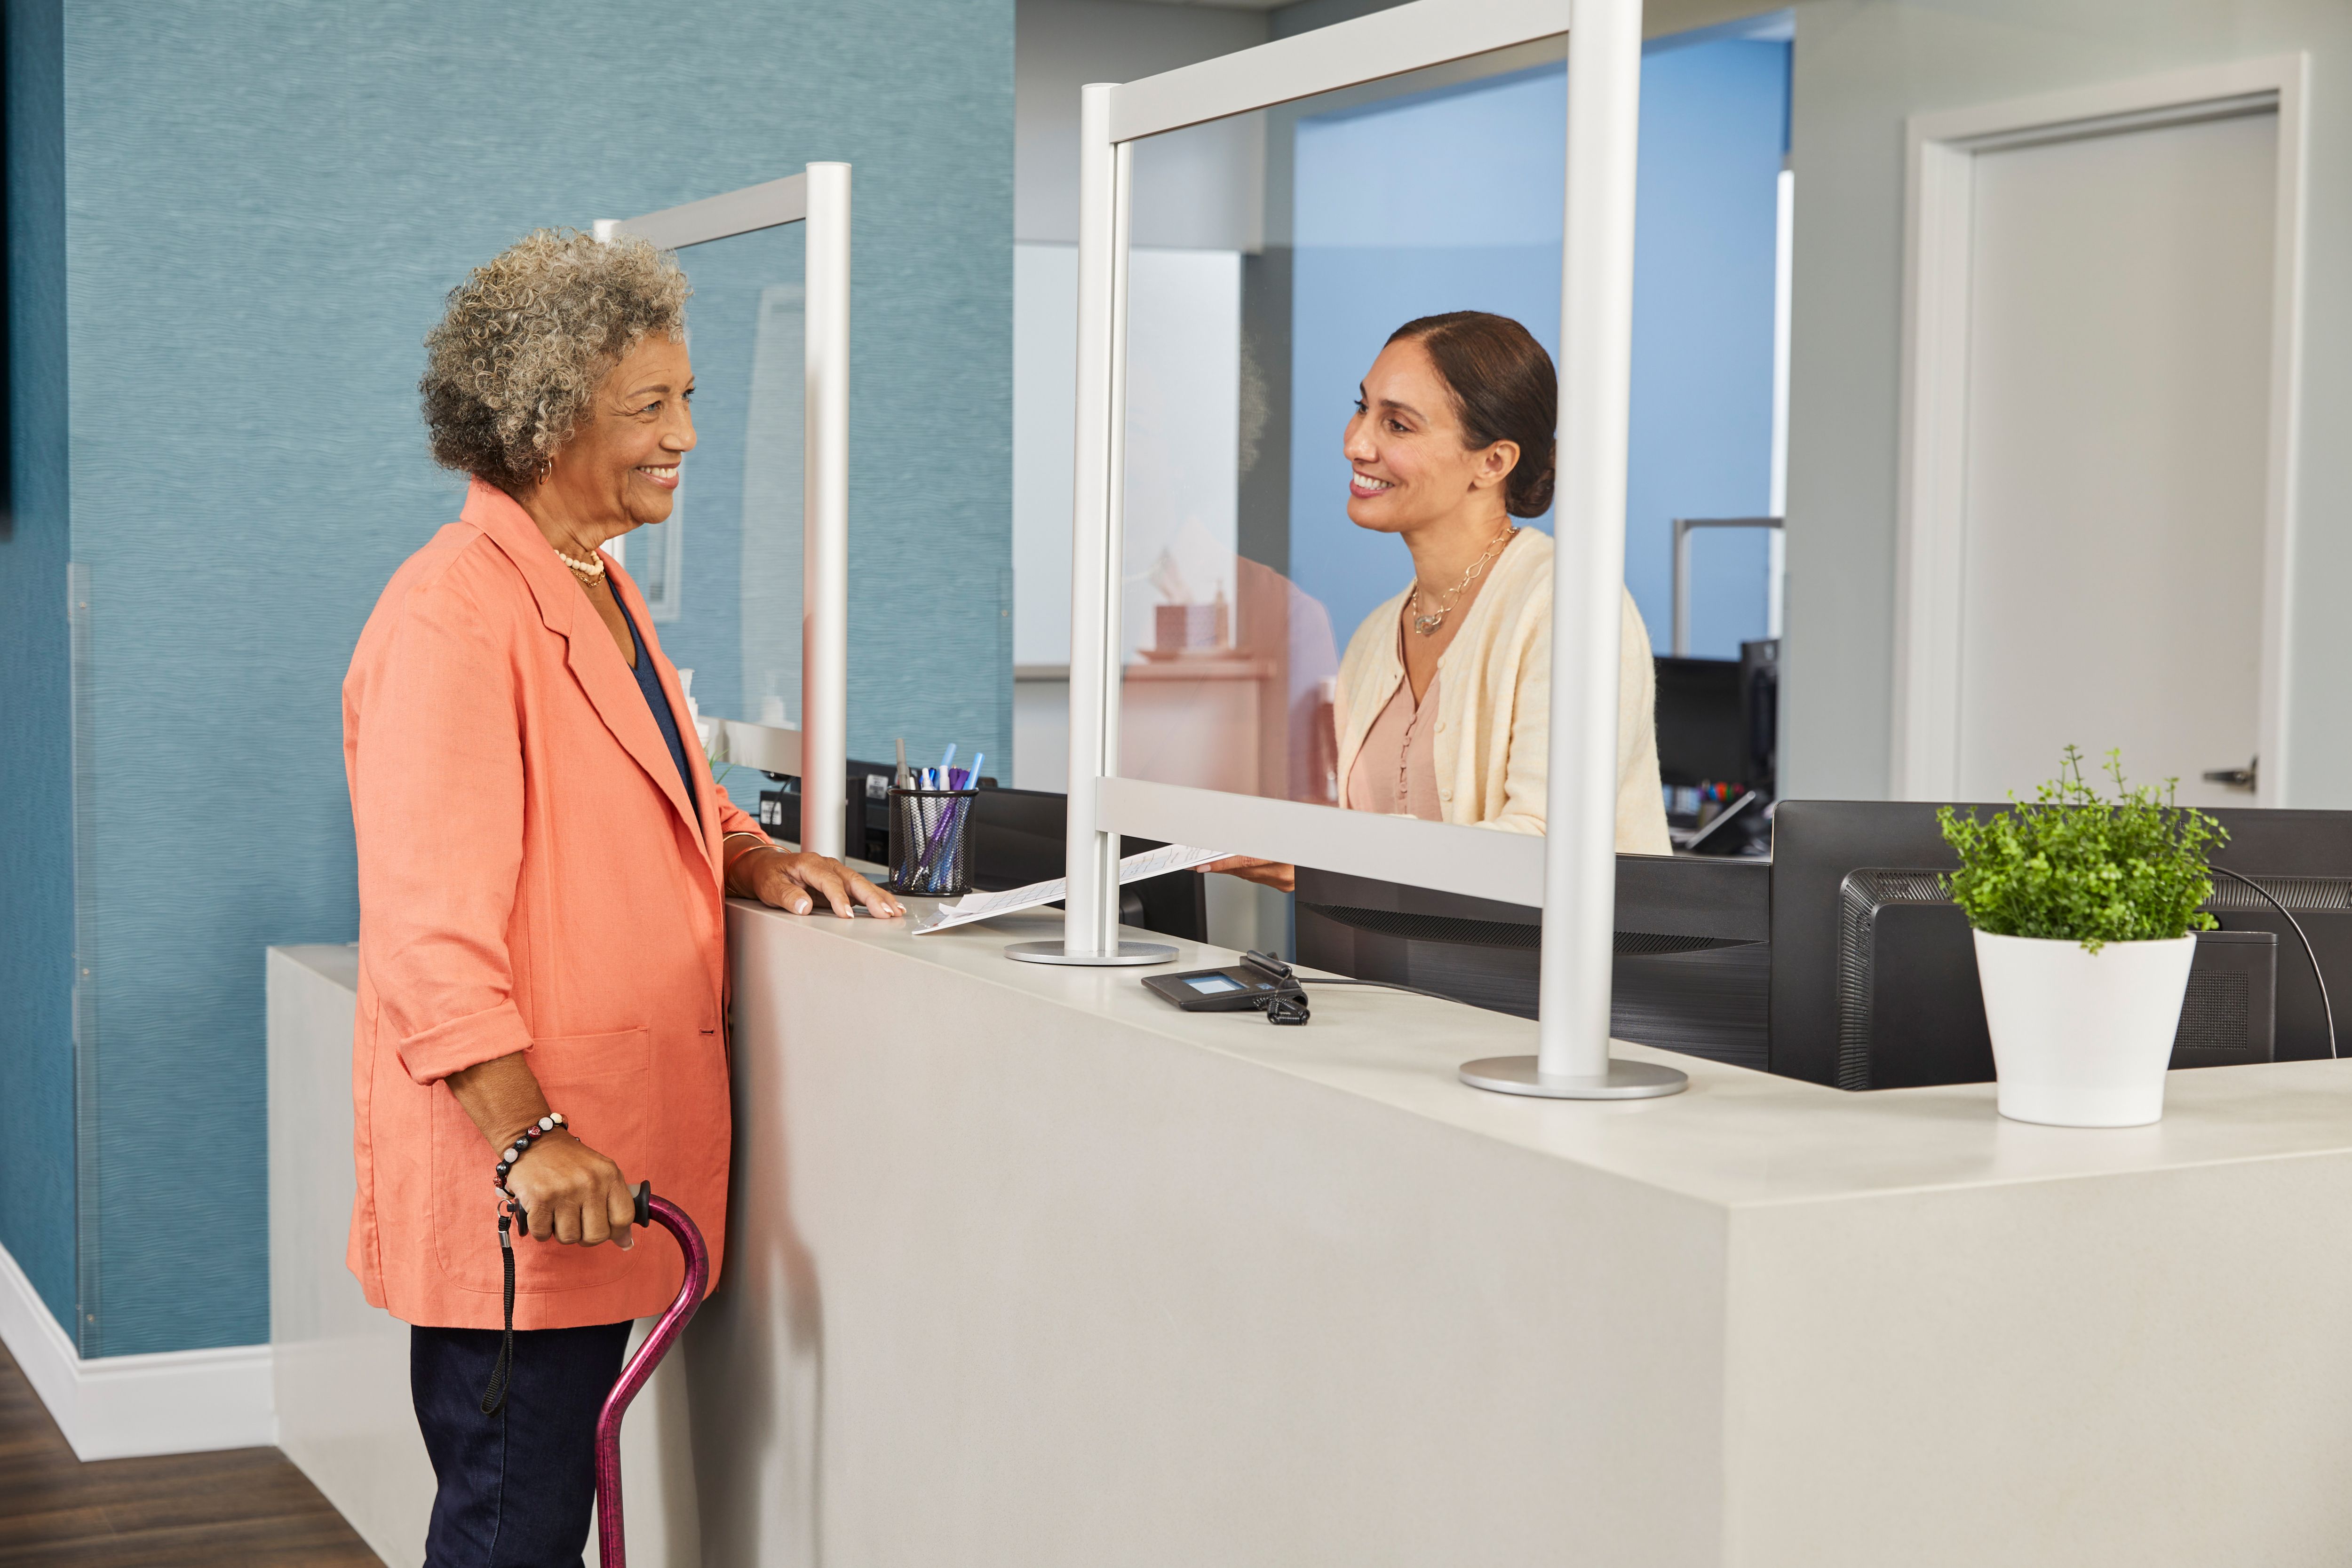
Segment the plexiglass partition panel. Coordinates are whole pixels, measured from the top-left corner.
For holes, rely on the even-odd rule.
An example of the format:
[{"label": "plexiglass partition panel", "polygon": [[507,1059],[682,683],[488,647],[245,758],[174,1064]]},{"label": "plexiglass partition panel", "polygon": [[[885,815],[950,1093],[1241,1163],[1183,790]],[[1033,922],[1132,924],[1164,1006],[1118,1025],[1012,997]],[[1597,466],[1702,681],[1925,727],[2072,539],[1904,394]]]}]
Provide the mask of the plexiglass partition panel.
[{"label": "plexiglass partition panel", "polygon": [[689,308],[697,448],[688,457],[671,520],[628,535],[626,566],[654,604],[666,650],[681,669],[695,670],[693,695],[702,714],[797,729],[802,718],[804,267],[802,228],[794,224],[692,246],[678,252],[694,290]]},{"label": "plexiglass partition panel", "polygon": [[[1407,810],[1391,780],[1374,780],[1345,719],[1376,681],[1339,682],[1349,641],[1377,619],[1391,632],[1381,665],[1401,668],[1405,634],[1393,601],[1415,580],[1415,553],[1466,557],[1449,575],[1477,573],[1441,611],[1438,639],[1473,613],[1503,555],[1480,562],[1490,535],[1516,569],[1542,558],[1525,541],[1505,547],[1503,507],[1466,508],[1431,498],[1460,476],[1414,473],[1414,444],[1463,423],[1454,409],[1377,410],[1359,427],[1355,402],[1391,332],[1413,319],[1472,310],[1519,324],[1549,360],[1559,353],[1566,94],[1564,40],[1555,37],[1141,140],[1134,144],[1127,309],[1119,774],[1141,780],[1375,811]],[[1357,467],[1398,482],[1395,494],[1350,496]],[[1422,816],[1478,821],[1479,814],[1444,811],[1431,789],[1414,789]],[[1549,534],[1547,505],[1509,523]],[[1386,444],[1381,425],[1410,421],[1403,447]]]},{"label": "plexiglass partition panel", "polygon": [[689,319],[705,322],[704,341],[696,348],[707,446],[690,471],[705,476],[711,538],[688,549],[685,507],[631,556],[656,618],[673,622],[672,658],[704,677],[696,701],[710,717],[705,737],[723,774],[740,765],[801,778],[803,847],[837,856],[844,849],[845,774],[847,404],[851,167],[824,162],[793,175],[627,220],[597,222],[599,237],[627,232],[682,254],[698,298]]},{"label": "plexiglass partition panel", "polygon": [[[1545,427],[1542,359],[1527,322],[1486,311],[1460,356],[1423,332],[1373,360],[1347,429],[1348,515],[1353,526],[1412,542],[1413,592],[1369,610],[1331,686],[1334,756],[1325,777],[1293,785],[1287,627],[1279,674],[1267,670],[1276,638],[1236,628],[1245,559],[1272,573],[1265,596],[1290,601],[1298,568],[1289,547],[1300,517],[1243,521],[1241,444],[1198,440],[1199,472],[1178,460],[1158,491],[1129,444],[1182,427],[1139,397],[1131,379],[1141,222],[1159,209],[1139,188],[1144,168],[1238,162],[1253,138],[1226,131],[1221,145],[1188,160],[1152,144],[1266,110],[1265,210],[1295,227],[1304,212],[1373,257],[1360,272],[1386,282],[1453,240],[1444,220],[1396,198],[1415,174],[1436,173],[1427,196],[1440,214],[1480,162],[1475,155],[1423,157],[1412,133],[1371,138],[1378,173],[1310,207],[1297,188],[1303,142],[1297,119],[1433,113],[1423,132],[1459,117],[1443,107],[1518,65],[1549,75],[1538,41],[1568,33],[1571,6],[1559,0],[1423,0],[1124,87],[1087,86],[1082,96],[1067,902],[1063,942],[1016,946],[1013,956],[1066,964],[1153,961],[1117,934],[1119,831],[1545,906],[1538,1053],[1465,1065],[1463,1079],[1480,1088],[1570,1099],[1671,1094],[1687,1080],[1671,1068],[1611,1060],[1608,1041],[1611,933],[1619,797],[1624,523],[1641,18],[1639,0],[1576,0],[1566,80],[1557,424]],[[1255,790],[1126,776],[1130,642],[1124,610],[1138,566],[1126,543],[1129,508],[1157,501],[1141,579],[1157,596],[1148,664],[1166,667],[1200,727],[1154,715],[1155,768],[1208,768]],[[1381,778],[1411,736],[1379,729],[1431,726],[1435,777],[1398,763],[1387,801],[1370,779],[1359,810],[1350,753],[1370,755]],[[1561,525],[1556,550],[1486,504],[1501,489],[1513,514],[1538,515],[1550,495],[1539,476],[1557,432]],[[1468,635],[1482,650],[1433,716],[1423,712],[1441,642]],[[1231,579],[1217,568],[1227,472],[1234,493]],[[1294,387],[1260,403],[1294,410],[1321,389]],[[1305,435],[1282,444],[1311,486]],[[1202,425],[1223,410],[1201,377]],[[1462,538],[1465,507],[1493,538]],[[1296,276],[1286,284],[1293,318],[1303,312]],[[1457,296],[1471,281],[1457,274],[1434,287]],[[1322,160],[1337,174],[1352,162],[1345,149]],[[1539,225],[1515,235],[1540,248]]]}]

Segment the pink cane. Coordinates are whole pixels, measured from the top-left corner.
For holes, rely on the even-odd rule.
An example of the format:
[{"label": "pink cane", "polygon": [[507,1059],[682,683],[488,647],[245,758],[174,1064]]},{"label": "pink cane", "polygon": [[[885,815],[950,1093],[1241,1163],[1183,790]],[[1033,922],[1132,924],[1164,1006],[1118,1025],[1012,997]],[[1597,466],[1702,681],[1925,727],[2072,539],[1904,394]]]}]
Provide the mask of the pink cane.
[{"label": "pink cane", "polygon": [[676,1237],[685,1260],[685,1276],[679,1293],[623,1369],[603,1406],[595,1431],[595,1461],[601,1568],[625,1568],[625,1556],[619,1444],[621,1425],[628,1406],[698,1309],[709,1280],[709,1252],[698,1227],[684,1211],[667,1200],[652,1196],[649,1181],[637,1187],[635,1222],[640,1228],[656,1220]]}]

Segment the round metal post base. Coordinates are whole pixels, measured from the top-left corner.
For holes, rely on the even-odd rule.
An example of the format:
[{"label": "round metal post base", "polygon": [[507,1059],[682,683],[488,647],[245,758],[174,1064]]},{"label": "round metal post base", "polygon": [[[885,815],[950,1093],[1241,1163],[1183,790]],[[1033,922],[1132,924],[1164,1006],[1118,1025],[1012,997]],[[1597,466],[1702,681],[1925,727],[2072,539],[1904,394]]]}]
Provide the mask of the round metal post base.
[{"label": "round metal post base", "polygon": [[1688,1076],[1678,1070],[1649,1062],[1612,1059],[1605,1077],[1548,1076],[1539,1072],[1534,1055],[1483,1059],[1465,1063],[1459,1070],[1460,1080],[1473,1087],[1498,1092],[1559,1099],[1610,1100],[1659,1097],[1681,1092],[1688,1086]]},{"label": "round metal post base", "polygon": [[1071,955],[1062,940],[1016,942],[1003,949],[1006,956],[1020,962],[1083,967],[1127,967],[1157,965],[1171,961],[1178,956],[1176,948],[1169,945],[1121,940],[1115,954]]}]

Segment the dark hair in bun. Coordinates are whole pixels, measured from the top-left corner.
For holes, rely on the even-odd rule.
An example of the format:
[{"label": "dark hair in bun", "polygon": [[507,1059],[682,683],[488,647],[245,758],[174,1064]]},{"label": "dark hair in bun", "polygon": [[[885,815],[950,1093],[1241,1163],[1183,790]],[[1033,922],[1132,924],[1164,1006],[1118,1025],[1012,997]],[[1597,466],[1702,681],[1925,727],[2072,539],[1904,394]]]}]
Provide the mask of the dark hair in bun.
[{"label": "dark hair in bun", "polygon": [[1518,444],[1520,455],[1506,481],[1506,508],[1512,517],[1534,517],[1549,508],[1554,485],[1554,451],[1558,401],[1557,373],[1549,355],[1521,323],[1509,318],[1480,311],[1458,311],[1417,319],[1398,329],[1388,341],[1416,340],[1423,346],[1449,389],[1469,448],[1475,450],[1507,439]]}]

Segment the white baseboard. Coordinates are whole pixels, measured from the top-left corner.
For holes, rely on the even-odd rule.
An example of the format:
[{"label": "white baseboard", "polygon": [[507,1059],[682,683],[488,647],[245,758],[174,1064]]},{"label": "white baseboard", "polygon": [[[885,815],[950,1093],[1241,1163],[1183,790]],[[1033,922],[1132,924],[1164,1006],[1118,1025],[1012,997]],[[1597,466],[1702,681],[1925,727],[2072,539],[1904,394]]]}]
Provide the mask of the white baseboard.
[{"label": "white baseboard", "polygon": [[90,1460],[275,1445],[277,1441],[270,1348],[268,1344],[83,1359],[10,1254],[0,1247],[0,1337],[80,1459]]}]

